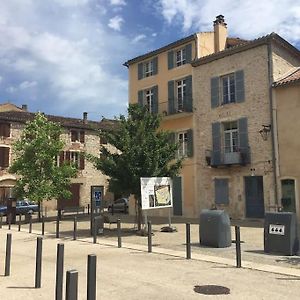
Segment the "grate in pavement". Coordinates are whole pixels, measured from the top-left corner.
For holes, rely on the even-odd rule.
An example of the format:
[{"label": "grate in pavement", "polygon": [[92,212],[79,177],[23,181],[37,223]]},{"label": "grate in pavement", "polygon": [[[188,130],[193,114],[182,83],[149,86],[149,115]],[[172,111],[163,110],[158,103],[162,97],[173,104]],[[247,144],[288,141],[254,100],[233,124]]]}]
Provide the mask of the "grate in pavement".
[{"label": "grate in pavement", "polygon": [[204,285],[200,286],[196,285],[195,287],[194,285],[194,292],[201,294],[208,295],[225,295],[230,294],[230,289],[226,287],[217,285]]}]

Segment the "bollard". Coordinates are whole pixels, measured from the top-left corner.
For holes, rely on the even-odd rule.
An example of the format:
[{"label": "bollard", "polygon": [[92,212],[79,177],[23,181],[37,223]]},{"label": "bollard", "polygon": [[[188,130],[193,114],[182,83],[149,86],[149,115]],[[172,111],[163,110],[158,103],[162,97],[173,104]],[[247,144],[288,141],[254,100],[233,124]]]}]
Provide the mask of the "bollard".
[{"label": "bollard", "polygon": [[73,240],[76,240],[77,238],[77,218],[75,215],[74,220],[74,225],[73,236]]},{"label": "bollard", "polygon": [[3,215],[1,212],[0,217],[0,228],[2,228],[3,219]]},{"label": "bollard", "polygon": [[8,229],[11,230],[11,216],[9,213],[8,218]]},{"label": "bollard", "polygon": [[87,277],[87,300],[96,300],[96,270],[97,256],[94,254],[90,254],[92,255],[88,255]]},{"label": "bollard", "polygon": [[42,237],[37,237],[36,257],[36,264],[35,281],[35,288],[41,288],[41,281],[42,263],[42,241],[43,241]]},{"label": "bollard", "polygon": [[18,231],[21,231],[21,214],[19,214],[19,218],[18,227]]},{"label": "bollard", "polygon": [[64,263],[64,244],[60,243],[62,244],[57,244],[57,251],[56,270],[56,285],[55,296],[55,300],[62,300],[63,298],[63,281]]},{"label": "bollard", "polygon": [[97,243],[97,230],[96,217],[94,217],[93,222],[93,242],[94,244]]},{"label": "bollard", "polygon": [[66,272],[66,295],[65,299],[68,300],[77,300],[78,298],[78,271],[76,270],[70,270]]},{"label": "bollard", "polygon": [[87,207],[88,212],[87,213],[89,216],[90,212],[90,204],[88,204]]},{"label": "bollard", "polygon": [[12,238],[12,234],[10,233],[7,234],[6,248],[6,252],[5,267],[5,275],[3,276],[8,276],[10,275],[10,271],[11,255],[11,250]]},{"label": "bollard", "polygon": [[121,223],[119,217],[117,220],[117,228],[118,244],[118,248],[121,248],[122,247],[121,234]]},{"label": "bollard", "polygon": [[29,218],[29,233],[32,233],[32,216],[30,213]]},{"label": "bollard", "polygon": [[190,223],[186,223],[186,259],[191,259],[191,247],[190,232]]},{"label": "bollard", "polygon": [[57,214],[56,225],[56,238],[59,238],[59,217]]},{"label": "bollard", "polygon": [[44,216],[42,216],[42,235],[44,235],[45,231],[45,223]]},{"label": "bollard", "polygon": [[235,233],[236,249],[236,266],[237,268],[241,268],[241,251],[240,234],[240,228],[239,226],[235,226]]},{"label": "bollard", "polygon": [[152,251],[152,226],[151,221],[148,221],[148,252],[151,253]]}]

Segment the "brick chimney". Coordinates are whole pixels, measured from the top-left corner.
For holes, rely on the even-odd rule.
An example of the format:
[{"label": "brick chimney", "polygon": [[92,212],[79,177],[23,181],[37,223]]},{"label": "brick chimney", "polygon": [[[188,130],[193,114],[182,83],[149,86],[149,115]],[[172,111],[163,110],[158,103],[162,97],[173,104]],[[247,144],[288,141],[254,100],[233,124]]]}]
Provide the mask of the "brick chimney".
[{"label": "brick chimney", "polygon": [[83,112],[83,123],[86,124],[87,124],[87,119],[88,113],[87,112]]},{"label": "brick chimney", "polygon": [[26,104],[22,104],[22,105],[21,109],[26,112],[28,111],[28,106]]},{"label": "brick chimney", "polygon": [[214,25],[214,49],[215,53],[221,51],[225,49],[227,36],[227,25],[225,22],[224,16],[222,15],[218,15],[213,23]]}]

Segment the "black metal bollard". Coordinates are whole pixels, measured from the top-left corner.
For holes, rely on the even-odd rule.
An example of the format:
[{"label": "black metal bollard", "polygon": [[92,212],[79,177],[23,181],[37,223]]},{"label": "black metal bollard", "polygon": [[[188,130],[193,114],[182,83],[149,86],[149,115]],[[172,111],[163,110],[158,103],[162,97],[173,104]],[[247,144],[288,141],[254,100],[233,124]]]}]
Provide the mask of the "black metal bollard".
[{"label": "black metal bollard", "polygon": [[8,229],[11,230],[11,214],[9,214],[8,217]]},{"label": "black metal bollard", "polygon": [[97,256],[94,254],[90,254],[92,255],[88,255],[87,277],[87,300],[96,300],[96,270]]},{"label": "black metal bollard", "polygon": [[240,228],[239,226],[235,226],[235,234],[236,250],[236,266],[237,268],[241,268],[241,251],[240,234]]},{"label": "black metal bollard", "polygon": [[77,218],[75,215],[74,220],[74,225],[73,236],[73,240],[76,240],[77,238]]},{"label": "black metal bollard", "polygon": [[32,216],[30,213],[29,218],[29,233],[32,233]]},{"label": "black metal bollard", "polygon": [[19,218],[18,227],[18,231],[21,231],[21,214],[19,214]]},{"label": "black metal bollard", "polygon": [[5,275],[3,276],[8,276],[10,275],[10,271],[11,255],[11,250],[12,238],[12,234],[10,233],[7,234],[6,248],[6,252],[5,267]]},{"label": "black metal bollard", "polygon": [[89,216],[90,212],[90,204],[88,204],[87,207],[88,212],[87,213]]},{"label": "black metal bollard", "polygon": [[151,253],[152,251],[152,226],[151,221],[148,221],[148,252]]},{"label": "black metal bollard", "polygon": [[118,248],[121,248],[122,247],[121,234],[121,223],[119,217],[117,220],[117,228],[118,244]]},{"label": "black metal bollard", "polygon": [[36,263],[35,280],[35,288],[41,288],[41,281],[42,263],[42,241],[43,241],[42,237],[37,237],[36,257]]},{"label": "black metal bollard", "polygon": [[78,298],[78,271],[76,270],[70,270],[66,272],[66,295],[65,299],[68,300],[77,300]]},{"label": "black metal bollard", "polygon": [[42,216],[42,235],[44,235],[45,231],[45,223],[44,216]]},{"label": "black metal bollard", "polygon": [[59,238],[59,224],[60,226],[59,221],[60,219],[58,215],[57,214],[56,225],[56,238]]},{"label": "black metal bollard", "polygon": [[3,219],[3,215],[1,212],[0,217],[0,228],[2,228]]},{"label": "black metal bollard", "polygon": [[191,259],[191,247],[190,232],[190,223],[186,223],[186,259]]},{"label": "black metal bollard", "polygon": [[94,217],[93,222],[93,243],[96,244],[97,242],[97,230],[96,217]]},{"label": "black metal bollard", "polygon": [[62,300],[63,298],[63,281],[64,263],[64,243],[63,245],[62,243],[57,245],[57,251],[56,270],[56,283],[55,296],[55,300]]}]

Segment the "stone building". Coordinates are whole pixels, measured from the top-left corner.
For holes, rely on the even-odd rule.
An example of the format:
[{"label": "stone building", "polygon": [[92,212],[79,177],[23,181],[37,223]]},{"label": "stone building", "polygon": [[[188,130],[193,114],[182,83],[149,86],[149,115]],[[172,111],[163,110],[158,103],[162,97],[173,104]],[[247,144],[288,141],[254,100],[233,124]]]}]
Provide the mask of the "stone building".
[{"label": "stone building", "polygon": [[173,204],[173,214],[194,217],[198,216],[203,208],[217,207],[226,209],[233,218],[262,218],[265,211],[276,210],[281,206],[278,174],[275,172],[278,168],[277,133],[272,84],[292,68],[300,66],[300,52],[294,47],[275,33],[250,41],[228,37],[224,17],[220,15],[215,19],[213,32],[195,34],[153,51],[130,60],[125,63],[129,70],[129,102],[148,106],[151,113],[158,113],[163,116],[162,128],[175,132],[175,141],[181,145],[177,155],[185,157],[180,177],[174,179]]},{"label": "stone building", "polygon": [[[105,129],[113,127],[113,122],[105,119],[100,122],[89,121],[87,118],[87,113],[83,113],[83,119],[68,118],[58,116],[46,115],[48,120],[59,123],[63,127],[63,132],[60,138],[65,142],[65,147],[58,160],[60,163],[64,160],[72,161],[78,168],[78,176],[72,179],[70,189],[72,193],[72,198],[68,200],[60,199],[57,204],[56,201],[48,201],[43,204],[51,209],[79,206],[86,206],[93,201],[99,206],[102,199],[104,201],[112,199],[112,195],[107,192],[107,178],[100,171],[96,170],[90,162],[80,155],[81,151],[98,156],[101,141],[96,131],[98,129]],[[10,190],[15,184],[17,177],[7,171],[14,157],[12,145],[15,141],[19,139],[26,122],[32,120],[36,114],[27,111],[27,105],[20,108],[14,105],[5,103],[0,106],[0,203],[4,205],[8,196],[9,196]]]}]

